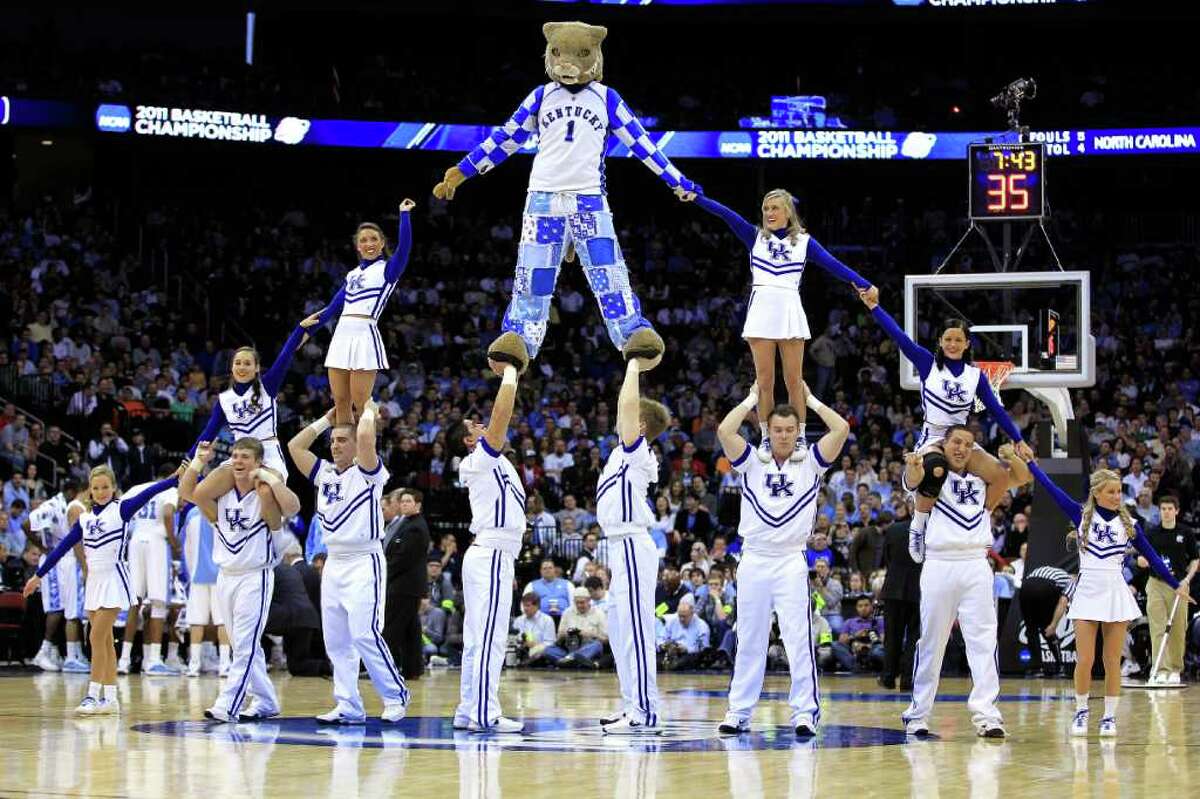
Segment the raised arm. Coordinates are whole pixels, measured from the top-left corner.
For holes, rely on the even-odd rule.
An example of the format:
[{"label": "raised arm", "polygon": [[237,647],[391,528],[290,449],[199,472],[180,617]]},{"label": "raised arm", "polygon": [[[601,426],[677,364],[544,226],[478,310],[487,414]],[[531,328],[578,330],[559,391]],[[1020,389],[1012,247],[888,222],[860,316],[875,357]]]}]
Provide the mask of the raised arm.
[{"label": "raised arm", "polygon": [[213,409],[204,429],[188,451],[187,456],[190,459],[195,456],[196,450],[200,443],[206,441],[210,442],[216,440],[216,437],[225,426],[227,421],[222,407],[218,399],[214,405]]},{"label": "raised arm", "polygon": [[710,213],[721,218],[747,249],[752,249],[758,234],[758,228],[735,212],[718,202],[707,197],[697,196],[695,200],[697,206]]},{"label": "raised arm", "polygon": [[120,500],[119,512],[123,521],[128,522],[153,496],[179,484],[179,475],[173,475],[149,486],[134,496]]},{"label": "raised arm", "polygon": [[[267,394],[273,398],[277,395],[289,368],[296,351],[301,344],[306,334],[306,327],[298,325],[291,333],[271,366],[262,376],[261,381]],[[214,440],[212,434],[206,437],[202,434],[202,440]]]},{"label": "raised arm", "polygon": [[922,378],[927,377],[934,364],[934,357],[932,353],[912,340],[907,334],[896,322],[878,303],[878,289],[872,285],[868,290],[859,289],[859,297],[868,308],[875,319],[889,336],[895,341],[906,357],[916,365]]},{"label": "raised arm", "polygon": [[405,199],[400,206],[397,248],[389,260],[385,268],[385,279],[390,283],[397,281],[402,275],[406,267],[411,249],[412,237],[410,211],[415,205],[414,201]]},{"label": "raised arm", "polygon": [[537,119],[545,89],[544,85],[536,88],[528,95],[506,123],[493,129],[490,134],[454,166],[447,170],[442,181],[434,187],[433,194],[440,199],[452,200],[458,186],[468,178],[486,173],[523,147],[530,138],[537,133]]},{"label": "raised arm", "polygon": [[332,409],[296,434],[288,443],[288,451],[301,473],[311,480],[313,469],[317,462],[317,457],[311,453],[310,449],[314,441],[332,425],[334,410]]},{"label": "raised arm", "polygon": [[1060,488],[1041,468],[1035,461],[1029,461],[1027,465],[1036,480],[1049,491],[1055,501],[1076,526],[1080,523],[1082,512],[1081,505]]},{"label": "raised arm", "polygon": [[211,522],[215,522],[217,515],[216,498],[211,490],[214,483],[210,481],[207,487],[197,485],[200,478],[200,474],[208,463],[212,460],[213,452],[210,444],[206,442],[198,448],[195,456],[190,462],[179,479],[179,499],[181,504],[191,503],[195,505],[204,516]]},{"label": "raised arm", "polygon": [[637,358],[631,358],[628,363],[625,378],[618,398],[617,419],[617,430],[622,442],[625,447],[632,447],[637,441],[641,434],[640,413],[640,391],[639,387],[640,371]]},{"label": "raised arm", "polygon": [[623,144],[629,148],[633,156],[637,158],[661,179],[671,188],[685,192],[703,193],[702,188],[684,176],[650,140],[642,124],[617,92],[609,86],[607,101],[610,131]]},{"label": "raised arm", "polygon": [[848,438],[850,427],[847,421],[813,395],[806,383],[805,388],[807,396],[807,407],[815,412],[826,426],[828,430],[817,443],[816,450],[820,464],[827,469],[839,456]]},{"label": "raised arm", "polygon": [[360,416],[356,431],[357,461],[362,470],[373,473],[378,470],[379,462],[376,432],[377,404],[370,399],[365,405]]},{"label": "raised arm", "polygon": [[486,440],[490,448],[495,452],[500,453],[507,439],[508,428],[514,408],[518,374],[516,368],[509,364],[505,364],[502,381],[494,401],[491,415],[485,435]]},{"label": "raised arm", "polygon": [[739,463],[749,453],[749,445],[739,432],[741,425],[752,409],[757,406],[759,390],[757,384],[753,384],[745,399],[725,416],[718,427],[717,434],[725,455],[734,463]]},{"label": "raised arm", "polygon": [[853,285],[858,289],[863,290],[870,288],[871,283],[831,254],[818,242],[810,236],[808,244],[806,261],[814,264],[838,278]]}]

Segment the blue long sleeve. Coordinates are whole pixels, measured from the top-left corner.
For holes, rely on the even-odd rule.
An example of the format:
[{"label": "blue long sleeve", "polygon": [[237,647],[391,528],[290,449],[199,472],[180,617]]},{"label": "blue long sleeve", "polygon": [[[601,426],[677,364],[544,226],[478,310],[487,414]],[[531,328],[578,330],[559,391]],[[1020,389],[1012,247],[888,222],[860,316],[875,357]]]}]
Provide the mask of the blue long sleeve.
[{"label": "blue long sleeve", "polygon": [[122,520],[127,522],[154,496],[169,488],[178,485],[178,480],[177,476],[173,476],[156,482],[132,497],[121,499],[119,506],[119,510]]},{"label": "blue long sleeve", "polygon": [[72,526],[69,532],[47,556],[44,562],[38,568],[36,573],[38,577],[44,577],[60,561],[63,556],[82,540],[82,529],[77,520]]},{"label": "blue long sleeve", "polygon": [[1158,577],[1175,589],[1179,588],[1179,582],[1170,571],[1152,545],[1139,522],[1136,526],[1136,532],[1132,543],[1138,551],[1148,562],[1151,568]]},{"label": "blue long sleeve", "polygon": [[326,307],[321,313],[316,326],[311,330],[325,326],[332,319],[340,315],[344,305],[345,295],[345,285],[343,284]]},{"label": "blue long sleeve", "polygon": [[870,287],[871,283],[831,254],[818,242],[810,236],[808,244],[806,261],[814,264],[845,282],[851,283],[858,288],[866,289]]},{"label": "blue long sleeve", "polygon": [[385,278],[388,283],[394,283],[402,276],[406,268],[411,248],[412,240],[411,222],[409,212],[405,211],[400,213],[399,227],[397,248],[389,260],[385,268]]},{"label": "blue long sleeve", "polygon": [[202,441],[213,441],[226,424],[226,418],[222,407],[219,400],[215,405],[207,423],[204,429],[188,451],[188,459],[194,457],[198,444]]},{"label": "blue long sleeve", "polygon": [[1049,491],[1055,501],[1076,526],[1080,525],[1082,510],[1081,505],[1060,488],[1041,468],[1036,462],[1030,461],[1028,465],[1038,482]]},{"label": "blue long sleeve", "polygon": [[538,116],[545,89],[544,85],[536,88],[524,99],[519,107],[504,124],[493,129],[487,137],[458,162],[457,166],[467,178],[485,173],[502,162],[525,145],[528,140],[537,133]]},{"label": "blue long sleeve", "polygon": [[1015,442],[1021,441],[1022,437],[1011,418],[1000,403],[991,388],[990,383],[985,374],[981,373],[976,390],[976,394],[1004,431]]},{"label": "blue long sleeve", "polygon": [[878,304],[870,313],[884,330],[897,344],[906,357],[916,365],[923,380],[927,378],[934,364],[934,356],[930,351],[913,341],[891,316]]},{"label": "blue long sleeve", "polygon": [[732,210],[720,203],[705,196],[697,196],[695,200],[696,205],[708,212],[721,218],[748,250],[753,248],[758,232],[758,228]]},{"label": "blue long sleeve", "polygon": [[303,327],[297,326],[290,335],[268,371],[262,375],[261,382],[267,394],[273,398],[277,395],[295,354],[306,331]]}]

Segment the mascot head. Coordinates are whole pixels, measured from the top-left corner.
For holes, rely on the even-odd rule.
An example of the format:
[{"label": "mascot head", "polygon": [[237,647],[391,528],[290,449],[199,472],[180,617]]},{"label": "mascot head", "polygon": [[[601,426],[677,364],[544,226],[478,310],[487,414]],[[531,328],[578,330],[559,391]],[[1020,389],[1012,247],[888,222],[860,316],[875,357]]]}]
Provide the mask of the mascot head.
[{"label": "mascot head", "polygon": [[551,22],[543,25],[543,32],[546,39],[545,64],[547,74],[552,80],[567,85],[582,85],[602,79],[603,58],[600,46],[607,34],[607,28],[576,22]]}]

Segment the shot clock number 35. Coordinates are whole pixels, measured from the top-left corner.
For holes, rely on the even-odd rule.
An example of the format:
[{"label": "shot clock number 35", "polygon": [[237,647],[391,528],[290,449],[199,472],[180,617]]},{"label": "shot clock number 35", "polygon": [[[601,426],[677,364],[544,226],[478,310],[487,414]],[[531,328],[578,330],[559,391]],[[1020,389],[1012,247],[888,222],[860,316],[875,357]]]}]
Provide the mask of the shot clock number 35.
[{"label": "shot clock number 35", "polygon": [[1046,216],[1044,189],[1044,143],[1011,143],[1007,144],[970,144],[968,155],[970,179],[969,212],[973,220],[1037,219]]}]

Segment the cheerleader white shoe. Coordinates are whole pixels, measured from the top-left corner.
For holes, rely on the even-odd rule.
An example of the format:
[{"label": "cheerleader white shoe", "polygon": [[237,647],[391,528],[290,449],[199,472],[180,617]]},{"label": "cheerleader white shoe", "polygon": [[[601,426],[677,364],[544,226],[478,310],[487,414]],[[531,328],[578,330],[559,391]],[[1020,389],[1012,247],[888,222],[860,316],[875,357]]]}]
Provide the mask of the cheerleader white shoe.
[{"label": "cheerleader white shoe", "polygon": [[86,716],[96,715],[100,704],[100,700],[91,696],[85,696],[75,710],[75,715]]},{"label": "cheerleader white shoe", "polygon": [[804,461],[808,454],[807,439],[803,436],[799,436],[796,441],[794,449],[788,460],[793,463],[800,463]]},{"label": "cheerleader white shoe", "polygon": [[756,450],[756,454],[761,463],[768,463],[772,460],[771,446],[769,438],[764,436]]},{"label": "cheerleader white shoe", "polygon": [[1085,709],[1081,709],[1076,711],[1070,730],[1071,737],[1086,737],[1088,733],[1089,710]]},{"label": "cheerleader white shoe", "polygon": [[1111,716],[1106,716],[1101,719],[1099,727],[1099,736],[1103,738],[1115,738],[1117,735],[1117,728],[1115,718]]}]

